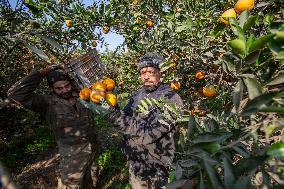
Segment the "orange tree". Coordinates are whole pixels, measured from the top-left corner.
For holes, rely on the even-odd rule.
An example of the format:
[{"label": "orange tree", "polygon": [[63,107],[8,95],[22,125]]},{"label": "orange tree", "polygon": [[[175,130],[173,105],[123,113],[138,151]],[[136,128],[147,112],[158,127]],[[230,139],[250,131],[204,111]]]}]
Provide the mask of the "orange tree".
[{"label": "orange tree", "polygon": [[[184,111],[185,115],[177,119],[180,127],[179,150],[171,179],[173,178],[178,181],[171,183],[170,188],[176,188],[181,183],[188,182],[201,188],[236,188],[267,187],[271,188],[283,184],[283,118],[283,51],[283,1],[256,1],[254,9],[250,12],[244,11],[238,15],[236,19],[227,19],[229,25],[222,25],[219,21],[219,17],[225,11],[234,7],[236,1],[188,1],[184,0],[168,1],[121,1],[110,1],[111,7],[115,7],[113,14],[116,15],[112,26],[126,38],[127,52],[123,54],[109,53],[105,58],[109,60],[109,66],[117,69],[109,73],[117,78],[123,87],[119,89],[127,94],[130,88],[135,88],[134,84],[138,84],[136,66],[139,57],[149,51],[155,51],[160,53],[168,59],[163,66],[165,82],[179,81],[181,85],[179,92],[185,102]],[[147,99],[141,106],[141,111],[147,110],[147,103],[152,104]],[[175,110],[170,108],[165,110],[165,121],[171,121],[166,112]],[[181,179],[188,179],[191,181],[185,181]]]},{"label": "orange tree", "polygon": [[[256,1],[254,9],[240,13],[236,19],[225,18],[229,24],[225,25],[219,22],[220,15],[227,10],[234,8],[235,0],[222,0],[218,1],[210,0],[135,0],[131,1],[121,0],[100,1],[87,8],[77,1],[54,1],[26,0],[17,12],[6,6],[3,13],[1,44],[7,57],[10,52],[23,51],[23,44],[48,62],[54,59],[49,57],[55,56],[60,63],[71,57],[74,51],[83,52],[93,45],[93,40],[102,41],[101,31],[95,28],[104,28],[102,32],[107,33],[109,29],[116,31],[125,37],[126,52],[119,51],[105,53],[102,57],[108,68],[107,75],[115,79],[119,86],[120,99],[127,99],[130,91],[136,89],[139,85],[136,68],[137,61],[145,52],[154,51],[161,53],[166,59],[163,69],[165,82],[180,82],[181,88],[178,92],[184,100],[184,116],[177,115],[180,131],[179,150],[170,180],[176,180],[170,187],[174,188],[185,179],[201,188],[227,188],[276,187],[283,182],[283,118],[283,2],[279,0],[270,1],[266,0]],[[175,111],[174,108],[165,109],[165,120],[172,119],[168,116],[167,111]],[[142,105],[142,111],[146,109],[148,101]],[[18,42],[22,48],[14,48]],[[27,6],[28,12],[21,9]],[[67,19],[69,24],[64,26]],[[161,106],[159,101],[156,106]]]}]

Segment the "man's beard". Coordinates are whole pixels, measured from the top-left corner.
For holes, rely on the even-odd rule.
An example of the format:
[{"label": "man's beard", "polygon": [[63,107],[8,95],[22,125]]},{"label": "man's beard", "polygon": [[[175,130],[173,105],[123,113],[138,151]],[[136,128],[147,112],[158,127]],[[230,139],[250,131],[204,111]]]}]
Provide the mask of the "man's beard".
[{"label": "man's beard", "polygon": [[160,83],[152,85],[145,85],[144,83],[143,87],[147,92],[151,92],[154,91],[159,87]]},{"label": "man's beard", "polygon": [[72,90],[66,93],[61,94],[57,94],[60,98],[67,99],[69,99],[72,95]]}]

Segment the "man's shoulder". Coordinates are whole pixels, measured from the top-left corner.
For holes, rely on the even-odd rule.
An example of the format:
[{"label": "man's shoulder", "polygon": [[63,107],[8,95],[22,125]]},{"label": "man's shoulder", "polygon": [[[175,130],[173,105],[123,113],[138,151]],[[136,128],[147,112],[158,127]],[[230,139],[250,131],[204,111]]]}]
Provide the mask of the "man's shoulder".
[{"label": "man's shoulder", "polygon": [[161,94],[164,98],[173,102],[176,104],[182,105],[180,104],[182,104],[182,100],[178,93],[171,88],[169,84],[165,83],[166,84],[162,84],[160,91]]}]

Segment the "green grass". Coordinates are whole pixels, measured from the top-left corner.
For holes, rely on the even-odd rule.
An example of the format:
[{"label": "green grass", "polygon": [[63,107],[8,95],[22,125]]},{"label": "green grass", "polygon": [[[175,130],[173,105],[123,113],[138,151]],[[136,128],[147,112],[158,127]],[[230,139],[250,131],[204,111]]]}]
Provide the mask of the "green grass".
[{"label": "green grass", "polygon": [[98,181],[98,188],[110,188],[125,189],[130,188],[129,184],[128,183],[128,168],[125,157],[124,156],[117,145],[114,143],[112,143],[102,152],[98,159],[98,163],[100,172],[100,175]]},{"label": "green grass", "polygon": [[2,161],[7,168],[11,169],[18,169],[19,166],[29,158],[34,157],[32,156],[36,154],[45,151],[50,147],[55,145],[55,141],[54,137],[48,127],[44,126],[39,126],[41,127],[35,128],[33,129],[23,133],[21,133],[15,136],[8,142],[4,142],[0,144],[0,161]]}]

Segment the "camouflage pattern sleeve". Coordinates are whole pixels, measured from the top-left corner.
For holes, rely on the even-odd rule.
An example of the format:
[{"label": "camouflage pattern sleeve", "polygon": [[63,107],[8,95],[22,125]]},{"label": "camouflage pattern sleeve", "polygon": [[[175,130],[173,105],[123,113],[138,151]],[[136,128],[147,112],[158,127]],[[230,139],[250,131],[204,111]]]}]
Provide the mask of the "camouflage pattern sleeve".
[{"label": "camouflage pattern sleeve", "polygon": [[48,96],[35,94],[34,92],[42,80],[41,76],[39,72],[34,70],[30,74],[19,81],[12,86],[8,91],[8,97],[13,101],[23,106],[24,107],[33,111],[42,114],[40,115],[45,115],[47,107],[47,97]]}]

